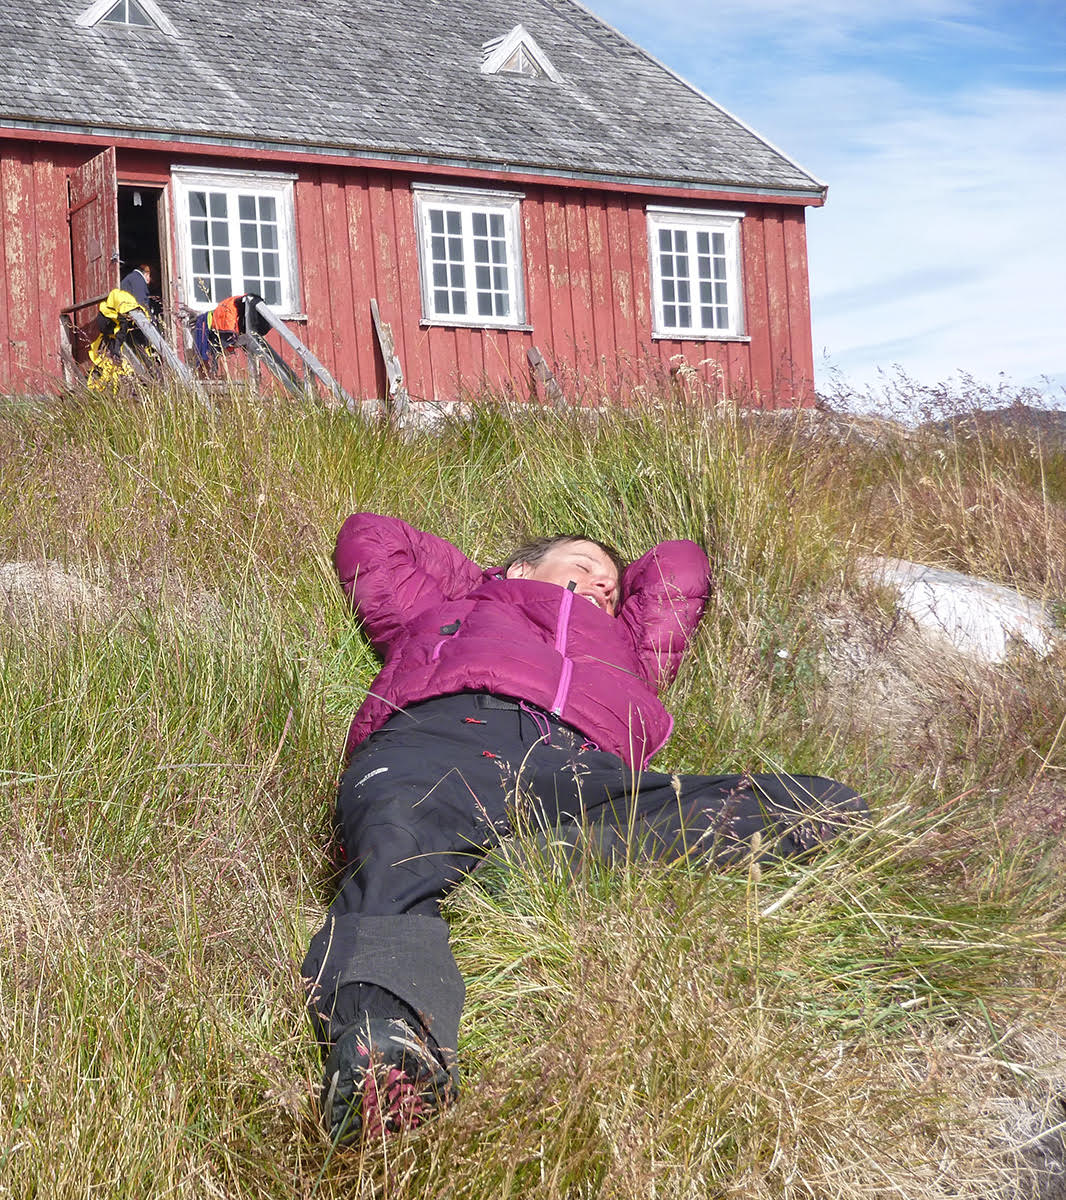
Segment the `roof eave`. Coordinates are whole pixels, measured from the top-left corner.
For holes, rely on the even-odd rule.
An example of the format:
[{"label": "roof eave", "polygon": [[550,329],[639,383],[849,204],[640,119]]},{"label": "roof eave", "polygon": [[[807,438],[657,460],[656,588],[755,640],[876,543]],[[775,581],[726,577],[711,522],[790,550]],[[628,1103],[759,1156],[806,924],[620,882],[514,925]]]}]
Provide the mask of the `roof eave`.
[{"label": "roof eave", "polygon": [[557,167],[530,161],[418,153],[397,148],[383,148],[350,143],[306,142],[287,139],[265,139],[221,134],[200,130],[169,130],[129,125],[106,126],[42,120],[26,116],[0,114],[0,129],[42,135],[51,133],[60,140],[80,137],[95,141],[128,141],[170,147],[188,146],[206,151],[239,149],[254,154],[286,154],[311,161],[324,157],[336,157],[397,166],[425,167],[461,171],[477,171],[504,175],[525,174],[560,180],[647,188],[731,193],[794,200],[813,205],[824,204],[827,186],[812,179],[812,187],[786,187],[725,178],[712,179],[705,176],[630,175],[611,171],[598,172],[568,167]]}]

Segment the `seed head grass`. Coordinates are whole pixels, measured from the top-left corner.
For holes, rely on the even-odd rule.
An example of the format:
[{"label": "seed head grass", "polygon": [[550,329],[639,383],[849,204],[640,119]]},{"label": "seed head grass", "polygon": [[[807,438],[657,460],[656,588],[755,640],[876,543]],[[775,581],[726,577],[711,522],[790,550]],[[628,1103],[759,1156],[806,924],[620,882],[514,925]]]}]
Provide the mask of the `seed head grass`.
[{"label": "seed head grass", "polygon": [[[485,398],[475,411],[415,431],[233,388],[206,406],[177,389],[0,401],[0,828],[8,848],[0,867],[0,1195],[21,1198],[542,1198],[992,1198],[1053,1195],[1066,1083],[1066,900],[1062,836],[1066,813],[1066,688],[1061,647],[1042,660],[1020,646],[1003,665],[975,664],[916,637],[890,595],[865,583],[859,561],[880,553],[979,574],[1032,595],[1060,614],[1066,599],[1066,458],[1061,441],[954,417],[917,430],[830,414],[752,415],[688,382],[620,406],[551,411]],[[378,668],[371,648],[341,601],[329,561],[338,526],[352,510],[388,512],[449,539],[487,565],[527,534],[580,529],[635,556],[662,538],[695,538],[711,553],[716,595],[667,700],[677,729],[658,766],[681,771],[787,770],[843,778],[865,794],[872,825],[801,865],[577,862],[534,826],[503,843],[445,902],[468,995],[461,1031],[462,1100],[429,1125],[342,1151],[331,1146],[314,1108],[321,1065],[306,1022],[298,963],[331,898],[330,815],[345,730]]]}]

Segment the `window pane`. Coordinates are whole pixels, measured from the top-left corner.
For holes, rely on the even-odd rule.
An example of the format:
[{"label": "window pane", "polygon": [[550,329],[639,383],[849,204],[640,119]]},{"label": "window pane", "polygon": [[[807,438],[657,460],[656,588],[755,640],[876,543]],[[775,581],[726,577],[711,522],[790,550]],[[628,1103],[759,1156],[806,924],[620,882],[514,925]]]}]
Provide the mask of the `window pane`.
[{"label": "window pane", "polygon": [[505,220],[503,214],[497,213],[490,214],[490,232],[493,238],[499,239],[503,239],[505,235]]},{"label": "window pane", "polygon": [[228,250],[222,249],[214,251],[213,260],[213,267],[216,274],[222,274],[229,275],[231,270],[230,254]]},{"label": "window pane", "polygon": [[506,292],[508,287],[508,273],[506,267],[495,267],[492,272],[494,289],[498,291]]},{"label": "window pane", "polygon": [[224,193],[209,193],[210,216],[217,218],[224,218],[228,216],[227,197]]},{"label": "window pane", "polygon": [[713,251],[716,255],[720,255],[724,256],[725,252],[725,233],[717,232],[713,234]]},{"label": "window pane", "polygon": [[226,246],[228,245],[228,224],[223,221],[214,220],[210,224],[212,244]]},{"label": "window pane", "polygon": [[213,291],[212,300],[219,301],[233,294],[233,288],[230,278],[227,276],[216,275],[213,281]]},{"label": "window pane", "polygon": [[259,257],[256,253],[245,251],[242,255],[242,270],[245,276],[246,281],[251,277],[257,274],[259,267]]},{"label": "window pane", "polygon": [[238,197],[238,214],[241,221],[254,221],[256,218],[256,210],[255,197],[250,195],[242,194]]},{"label": "window pane", "polygon": [[277,249],[279,241],[278,236],[278,229],[276,224],[268,224],[260,227],[260,243],[263,248],[270,249]]},{"label": "window pane", "polygon": [[488,223],[487,214],[480,212],[474,212],[472,215],[472,230],[475,238],[483,238],[487,236],[488,230]]},{"label": "window pane", "polygon": [[259,197],[259,217],[262,222],[276,223],[277,218],[276,213],[276,201],[274,196],[265,195]]},{"label": "window pane", "polygon": [[190,236],[192,244],[198,246],[204,246],[208,244],[208,224],[206,220],[192,220],[190,223]]},{"label": "window pane", "polygon": [[272,277],[280,277],[280,258],[278,254],[272,252],[262,254],[262,269],[265,275]]},{"label": "window pane", "polygon": [[692,323],[691,312],[691,308],[687,305],[680,305],[678,308],[678,314],[677,327],[684,329],[691,328]]},{"label": "window pane", "polygon": [[422,268],[429,273],[432,286],[432,314],[441,316],[460,315],[466,311],[466,280],[464,243],[461,211],[456,209],[427,208],[431,236],[423,251],[427,256]]},{"label": "window pane", "polygon": [[491,293],[485,292],[479,292],[477,298],[478,314],[484,316],[490,316],[494,315],[494,307]]},{"label": "window pane", "polygon": [[697,234],[697,252],[702,255],[706,255],[710,253],[710,241],[709,232],[700,230]]},{"label": "window pane", "polygon": [[475,287],[480,291],[488,291],[490,287],[490,271],[487,266],[479,265],[475,269]]},{"label": "window pane", "polygon": [[189,195],[189,205],[190,217],[206,217],[207,213],[207,204],[205,192],[191,192]]},{"label": "window pane", "polygon": [[662,228],[659,232],[659,247],[661,251],[668,252],[672,249],[672,240],[671,231]]},{"label": "window pane", "polygon": [[281,292],[280,283],[275,281],[267,281],[262,290],[261,294],[266,302],[272,306],[278,306],[281,302]]},{"label": "window pane", "polygon": [[194,249],[192,255],[192,267],[195,274],[206,274],[209,270],[209,253],[207,249]]},{"label": "window pane", "polygon": [[728,303],[728,290],[725,282],[715,283],[714,290],[714,296],[715,302],[719,305],[724,305]]}]

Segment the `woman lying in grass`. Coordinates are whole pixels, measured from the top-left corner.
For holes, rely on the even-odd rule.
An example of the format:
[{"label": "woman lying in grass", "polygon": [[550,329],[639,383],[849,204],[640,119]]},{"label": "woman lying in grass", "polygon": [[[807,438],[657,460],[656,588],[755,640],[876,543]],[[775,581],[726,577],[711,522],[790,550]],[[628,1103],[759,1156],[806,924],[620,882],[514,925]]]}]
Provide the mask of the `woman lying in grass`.
[{"label": "woman lying in grass", "polygon": [[534,822],[559,842],[605,859],[628,855],[670,859],[698,855],[719,863],[751,853],[755,834],[763,857],[796,856],[839,834],[867,810],[855,791],[828,778],[784,775],[679,776],[648,771],[644,765],[667,741],[673,724],[657,693],[673,679],[709,596],[710,572],[705,553],[691,541],[665,541],[628,566],[606,545],[581,536],[557,535],[522,545],[502,567],[483,571],[449,543],[390,517],[357,513],[344,522],[334,558],[341,584],[385,664],[350,729],[336,814],[346,863],[340,890],[304,961],[313,1025],[327,1053],[322,1099],[324,1118],[336,1142],[415,1125],[458,1093],[456,1046],[464,990],[439,909],[441,899],[517,821]]}]

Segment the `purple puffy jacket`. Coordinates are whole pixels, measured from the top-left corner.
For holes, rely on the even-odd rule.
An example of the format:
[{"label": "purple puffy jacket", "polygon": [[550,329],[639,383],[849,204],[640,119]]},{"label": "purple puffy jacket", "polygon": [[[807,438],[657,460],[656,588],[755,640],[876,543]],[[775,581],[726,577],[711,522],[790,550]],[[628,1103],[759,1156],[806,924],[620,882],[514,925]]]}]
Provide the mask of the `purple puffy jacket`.
[{"label": "purple puffy jacket", "polygon": [[334,561],[341,583],[384,665],[349,728],[348,755],[400,707],[435,697],[464,691],[485,692],[526,701],[556,716],[639,770],[668,740],[673,723],[657,692],[674,678],[687,642],[702,615],[711,585],[707,555],[692,541],[663,542],[624,570],[620,603],[615,618],[556,584],[524,579],[505,579],[499,569],[482,570],[451,544],[395,518],[361,512],[348,518],[338,536]]}]

